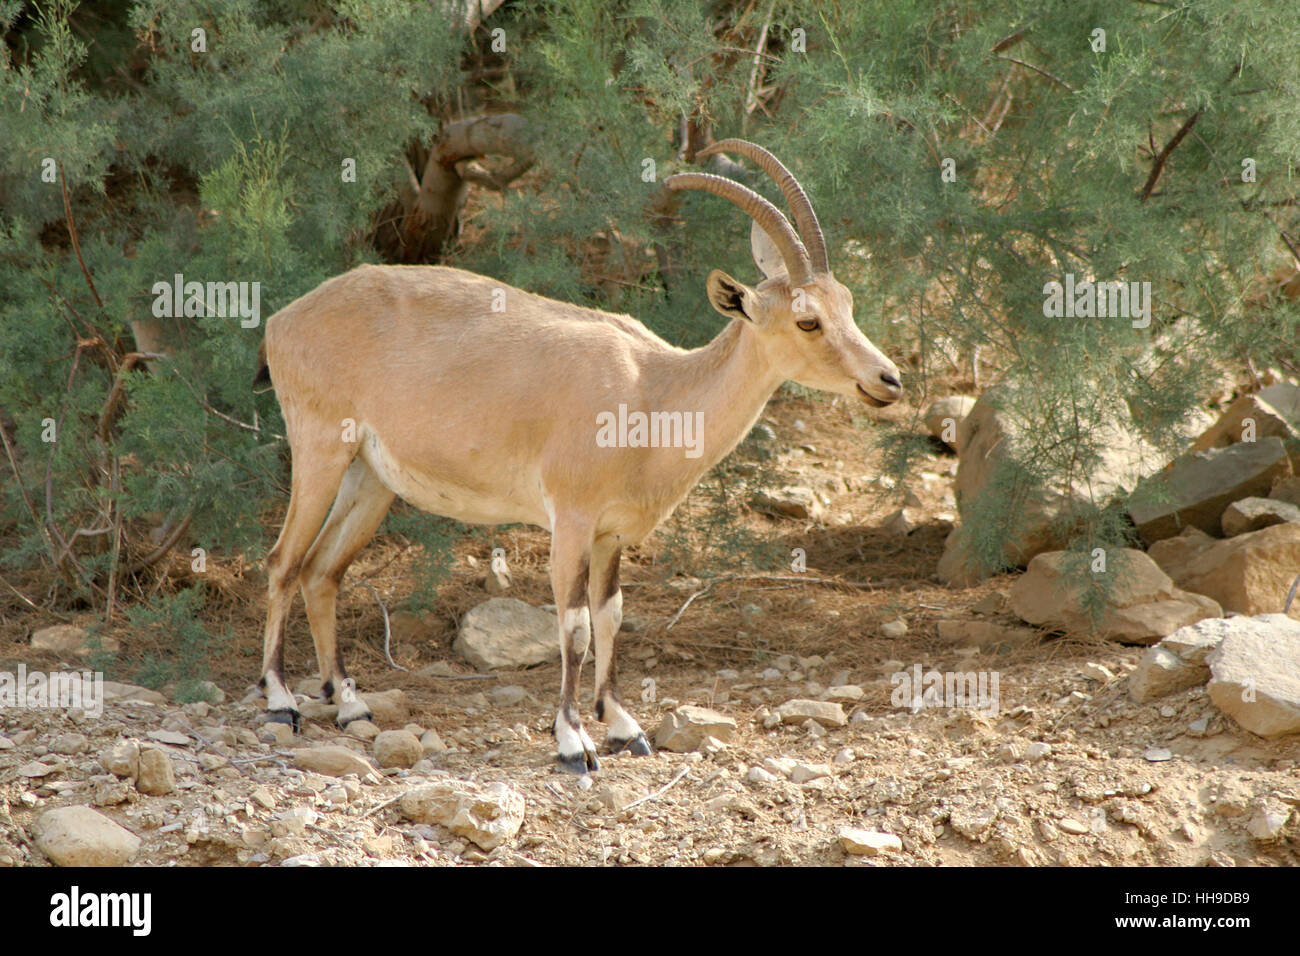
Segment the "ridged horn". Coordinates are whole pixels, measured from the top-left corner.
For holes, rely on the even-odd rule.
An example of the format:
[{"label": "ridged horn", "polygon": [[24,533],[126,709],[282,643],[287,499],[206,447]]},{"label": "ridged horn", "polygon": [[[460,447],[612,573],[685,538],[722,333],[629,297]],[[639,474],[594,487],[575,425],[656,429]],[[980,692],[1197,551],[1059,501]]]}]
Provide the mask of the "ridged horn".
[{"label": "ridged horn", "polygon": [[696,189],[712,193],[730,201],[747,213],[770,237],[782,255],[792,285],[805,285],[812,277],[811,263],[806,249],[786,217],[774,206],[761,196],[737,182],[717,175],[702,173],[683,173],[668,177],[664,184],[671,189]]},{"label": "ridged horn", "polygon": [[696,154],[696,160],[720,153],[736,153],[750,159],[762,168],[776,183],[784,195],[793,215],[798,232],[806,246],[814,273],[830,273],[825,240],[817,218],[807,195],[795,177],[774,155],[764,148],[751,142],[739,139],[726,139],[715,143]]}]

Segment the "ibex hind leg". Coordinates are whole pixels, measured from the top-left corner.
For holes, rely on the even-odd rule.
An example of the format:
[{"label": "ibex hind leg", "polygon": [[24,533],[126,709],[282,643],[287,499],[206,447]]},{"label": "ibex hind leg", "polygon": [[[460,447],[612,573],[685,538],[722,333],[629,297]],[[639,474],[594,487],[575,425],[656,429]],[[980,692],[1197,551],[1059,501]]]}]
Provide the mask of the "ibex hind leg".
[{"label": "ibex hind leg", "polygon": [[293,456],[290,502],[282,530],[266,561],[268,580],[268,610],[265,630],[262,674],[259,684],[265,694],[270,720],[289,724],[297,731],[300,723],[300,715],[294,698],[285,681],[283,658],[283,625],[292,605],[293,589],[298,580],[304,560],[330,507],[353,453],[353,447],[341,443],[334,434],[306,436],[290,433]]},{"label": "ibex hind leg", "polygon": [[591,638],[591,618],[587,604],[587,586],[589,577],[591,536],[585,529],[557,526],[553,532],[551,552],[551,575],[557,610],[562,667],[562,684],[560,705],[553,724],[553,733],[557,745],[559,765],[566,771],[580,774],[600,769],[595,746],[582,724],[577,705],[577,691],[582,667]]},{"label": "ibex hind leg", "polygon": [[300,582],[320,669],[323,699],[339,705],[337,721],[342,727],[358,719],[370,719],[371,713],[347,674],[336,638],[336,600],[341,582],[351,562],[378,529],[395,496],[359,456],[353,460],[342,480],[332,508],[303,563]]},{"label": "ibex hind leg", "polygon": [[638,723],[624,707],[619,697],[618,688],[615,644],[622,620],[622,594],[619,583],[619,569],[621,550],[615,538],[598,538],[593,548],[588,597],[591,610],[593,638],[595,649],[595,717],[608,726],[605,744],[610,753],[628,753],[635,756],[647,756],[653,753],[650,743]]}]

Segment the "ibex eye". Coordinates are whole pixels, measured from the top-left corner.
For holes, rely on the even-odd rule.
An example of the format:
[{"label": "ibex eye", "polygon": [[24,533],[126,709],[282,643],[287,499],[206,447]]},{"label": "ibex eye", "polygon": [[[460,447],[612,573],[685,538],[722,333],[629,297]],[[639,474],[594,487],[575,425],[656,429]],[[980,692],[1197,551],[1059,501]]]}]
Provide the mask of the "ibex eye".
[{"label": "ibex eye", "polygon": [[812,332],[820,328],[820,322],[815,319],[809,319],[807,320],[801,320],[796,323],[801,330],[808,332]]}]

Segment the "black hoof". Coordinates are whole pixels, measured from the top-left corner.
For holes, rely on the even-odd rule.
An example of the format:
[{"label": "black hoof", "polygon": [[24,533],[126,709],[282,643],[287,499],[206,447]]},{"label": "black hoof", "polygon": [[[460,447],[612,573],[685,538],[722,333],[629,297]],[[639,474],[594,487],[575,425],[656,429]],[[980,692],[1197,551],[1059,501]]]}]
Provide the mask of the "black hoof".
[{"label": "black hoof", "polygon": [[301,727],[301,716],[298,711],[287,708],[282,708],[268,711],[267,721],[272,722],[290,725],[294,733],[299,734]]},{"label": "black hoof", "polygon": [[346,722],[342,719],[341,712],[336,718],[336,723],[340,728],[344,729],[352,723],[358,720],[373,721],[373,714],[368,710],[360,715],[348,718]]},{"label": "black hoof", "polygon": [[576,775],[580,775],[600,770],[599,763],[594,753],[586,752],[570,756],[558,755],[557,760],[562,770]]},{"label": "black hoof", "polygon": [[621,740],[607,738],[606,742],[611,752],[616,754],[626,752],[634,756],[651,756],[654,752],[644,733],[639,733],[634,738]]}]

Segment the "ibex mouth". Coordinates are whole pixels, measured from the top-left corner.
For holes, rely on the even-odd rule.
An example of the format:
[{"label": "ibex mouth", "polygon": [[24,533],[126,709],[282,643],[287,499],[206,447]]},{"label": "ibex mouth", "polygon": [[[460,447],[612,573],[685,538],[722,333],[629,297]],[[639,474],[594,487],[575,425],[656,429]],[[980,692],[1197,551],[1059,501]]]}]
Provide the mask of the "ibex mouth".
[{"label": "ibex mouth", "polygon": [[856,384],[857,389],[864,401],[873,407],[878,408],[882,408],[892,404],[893,400],[882,400],[873,396],[864,389],[860,384]]}]

